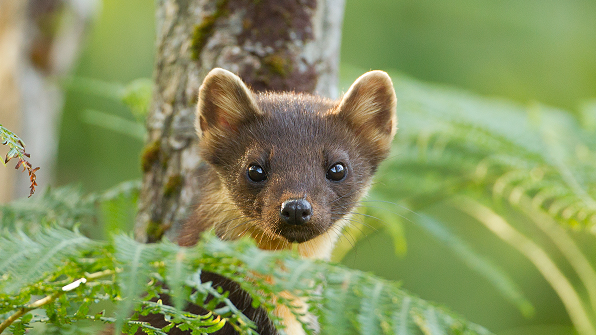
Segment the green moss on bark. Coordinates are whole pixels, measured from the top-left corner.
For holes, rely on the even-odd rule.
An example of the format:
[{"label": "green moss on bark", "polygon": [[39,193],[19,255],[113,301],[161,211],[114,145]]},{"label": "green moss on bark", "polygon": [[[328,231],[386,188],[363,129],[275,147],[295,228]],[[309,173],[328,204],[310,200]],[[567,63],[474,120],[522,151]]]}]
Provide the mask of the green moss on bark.
[{"label": "green moss on bark", "polygon": [[161,240],[165,232],[169,226],[170,225],[163,225],[162,223],[153,221],[149,221],[149,222],[146,229],[147,237],[147,241],[151,243],[152,242],[156,242]]},{"label": "green moss on bark", "polygon": [[156,140],[146,145],[143,149],[141,155],[141,165],[144,172],[148,172],[151,168],[155,162],[159,161],[159,157],[161,148],[160,140]]},{"label": "green moss on bark", "polygon": [[183,178],[181,175],[177,174],[178,175],[174,175],[170,176],[167,182],[164,186],[164,192],[163,192],[165,197],[169,197],[176,193],[181,187],[183,182]]},{"label": "green moss on bark", "polygon": [[270,71],[270,72],[285,78],[292,69],[291,64],[283,55],[279,54],[272,54],[264,57],[263,62],[267,67]]},{"label": "green moss on bark", "polygon": [[198,60],[201,53],[208,40],[213,34],[214,30],[214,26],[218,18],[222,16],[228,12],[226,8],[228,0],[218,0],[216,4],[216,8],[215,12],[211,15],[206,16],[201,23],[197,24],[194,28],[192,39],[191,43],[192,59]]}]

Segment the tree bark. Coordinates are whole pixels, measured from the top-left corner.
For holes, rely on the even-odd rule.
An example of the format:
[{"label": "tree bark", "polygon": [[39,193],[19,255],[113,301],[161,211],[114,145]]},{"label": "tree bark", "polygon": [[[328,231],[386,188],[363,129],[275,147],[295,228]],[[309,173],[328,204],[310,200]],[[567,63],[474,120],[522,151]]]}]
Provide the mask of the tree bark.
[{"label": "tree bark", "polygon": [[[58,142],[57,135],[57,127],[63,103],[63,93],[56,79],[67,74],[75,63],[76,57],[87,26],[97,7],[97,1],[35,0],[0,0],[0,123],[20,136],[27,145],[27,152],[31,154],[31,163],[42,168],[37,173],[37,182],[43,187],[49,184],[53,178],[53,166],[55,161]],[[11,169],[0,169],[0,203],[6,202],[16,197],[28,195],[30,182],[27,173],[17,173]]]},{"label": "tree bark", "polygon": [[[20,53],[23,37],[24,15],[26,6],[24,2],[18,1],[0,0],[0,124],[14,132],[19,132],[21,125],[21,115],[17,112],[20,108],[20,104],[18,84],[18,66]],[[8,169],[0,166],[0,204],[8,202],[13,198],[16,176],[16,172],[12,169]],[[3,160],[5,155],[8,151],[8,149],[0,147],[0,156]]]},{"label": "tree bark", "polygon": [[195,171],[201,163],[196,146],[197,138],[194,128],[195,111],[199,87],[207,73],[214,67],[221,67],[236,73],[254,90],[289,91],[306,92],[336,98],[338,94],[339,49],[345,0],[157,0],[157,56],[154,75],[155,85],[152,106],[147,122],[148,139],[141,156],[144,177],[135,227],[136,239],[143,242],[154,242],[165,236],[175,241],[180,225],[189,215],[200,183]]}]

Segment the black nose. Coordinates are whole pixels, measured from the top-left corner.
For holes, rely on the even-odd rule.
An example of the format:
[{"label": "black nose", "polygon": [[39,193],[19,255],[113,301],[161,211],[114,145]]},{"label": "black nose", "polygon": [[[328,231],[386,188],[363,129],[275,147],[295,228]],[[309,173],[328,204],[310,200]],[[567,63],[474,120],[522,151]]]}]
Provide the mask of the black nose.
[{"label": "black nose", "polygon": [[293,225],[299,225],[307,223],[310,219],[312,214],[312,206],[307,200],[303,199],[291,199],[284,202],[281,207],[280,216],[286,223]]}]

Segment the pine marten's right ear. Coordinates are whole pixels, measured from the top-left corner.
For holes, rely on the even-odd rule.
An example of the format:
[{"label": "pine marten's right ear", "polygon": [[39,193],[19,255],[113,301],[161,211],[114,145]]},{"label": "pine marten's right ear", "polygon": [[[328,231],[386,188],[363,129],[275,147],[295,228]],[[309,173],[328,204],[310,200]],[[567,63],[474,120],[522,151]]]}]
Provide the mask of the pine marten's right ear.
[{"label": "pine marten's right ear", "polygon": [[240,124],[247,122],[263,114],[257,106],[252,93],[240,78],[234,74],[226,70],[219,68],[215,68],[209,72],[200,88],[195,124],[195,128],[199,138],[203,138],[206,133],[213,132],[223,133],[236,130]]}]

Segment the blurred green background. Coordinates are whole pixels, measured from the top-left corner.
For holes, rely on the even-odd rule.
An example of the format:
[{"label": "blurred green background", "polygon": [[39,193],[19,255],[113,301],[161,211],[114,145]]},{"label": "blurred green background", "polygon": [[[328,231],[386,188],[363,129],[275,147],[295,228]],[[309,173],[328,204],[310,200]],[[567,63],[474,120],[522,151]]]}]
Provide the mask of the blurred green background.
[{"label": "blurred green background", "polygon": [[[596,1],[521,0],[487,1],[456,0],[447,1],[347,0],[342,45],[342,90],[346,90],[355,77],[354,70],[382,69],[400,72],[421,80],[460,87],[484,95],[499,96],[525,103],[540,101],[575,113],[582,101],[596,97]],[[391,240],[384,231],[371,231],[342,259],[344,264],[403,282],[404,288],[426,299],[438,302],[499,334],[573,334],[568,317],[558,297],[530,262],[470,219],[455,213],[449,227],[469,241],[478,241],[476,248],[508,272],[537,309],[535,317],[525,318],[484,279],[464,265],[451,251],[416,226],[406,223],[407,254],[396,257]],[[104,190],[122,181],[141,177],[139,155],[142,145],[140,141],[82,122],[82,114],[87,110],[101,111],[133,119],[127,108],[112,99],[70,88],[67,92],[60,130],[57,184],[80,183],[86,191]],[[155,30],[153,2],[144,0],[104,0],[102,8],[91,29],[83,52],[75,72],[75,76],[123,84],[138,78],[152,76]],[[592,247],[592,260],[596,257]]]}]

